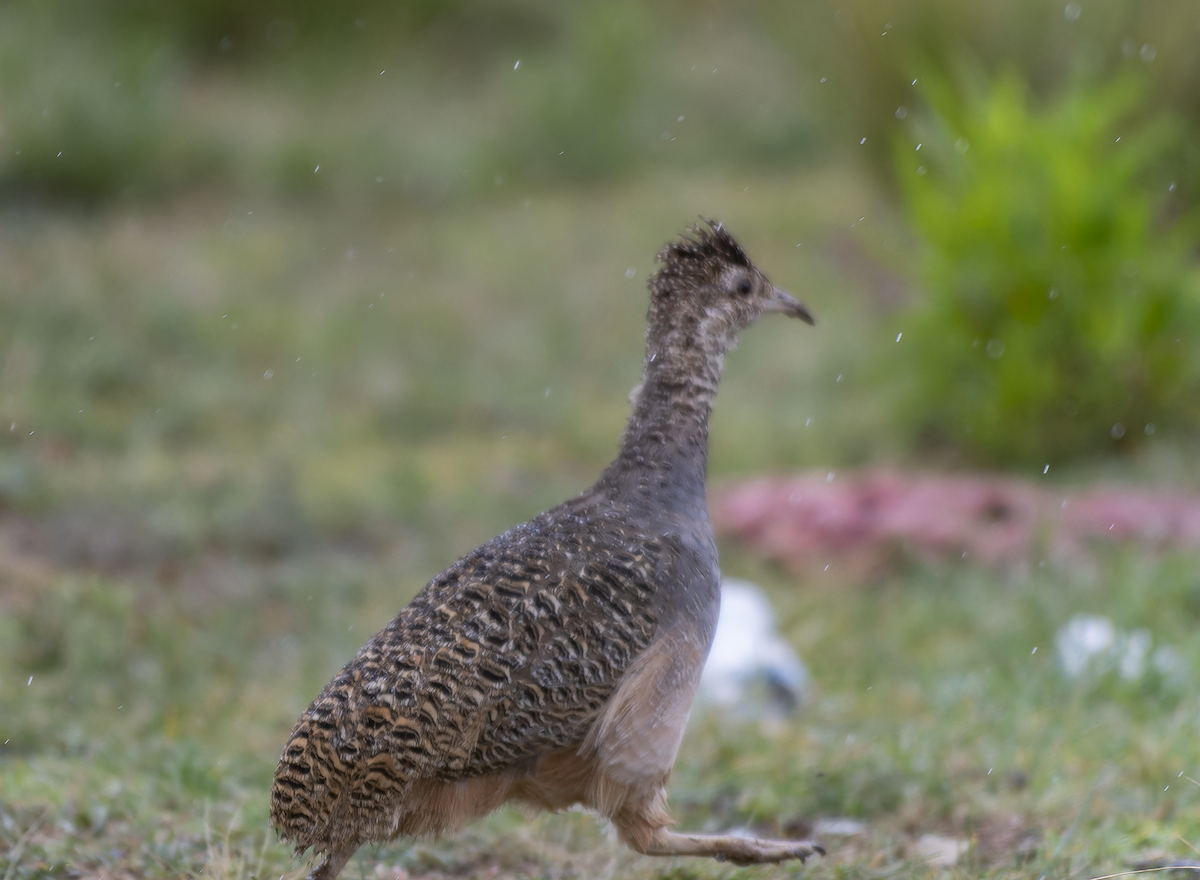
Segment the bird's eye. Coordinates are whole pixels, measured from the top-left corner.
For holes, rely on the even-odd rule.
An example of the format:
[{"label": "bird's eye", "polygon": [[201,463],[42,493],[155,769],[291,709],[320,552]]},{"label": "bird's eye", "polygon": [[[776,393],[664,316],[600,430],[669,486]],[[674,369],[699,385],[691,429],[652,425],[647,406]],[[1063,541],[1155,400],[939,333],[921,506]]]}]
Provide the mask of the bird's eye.
[{"label": "bird's eye", "polygon": [[747,279],[742,279],[738,284],[736,289],[741,294],[748,294],[751,290],[751,282]]}]

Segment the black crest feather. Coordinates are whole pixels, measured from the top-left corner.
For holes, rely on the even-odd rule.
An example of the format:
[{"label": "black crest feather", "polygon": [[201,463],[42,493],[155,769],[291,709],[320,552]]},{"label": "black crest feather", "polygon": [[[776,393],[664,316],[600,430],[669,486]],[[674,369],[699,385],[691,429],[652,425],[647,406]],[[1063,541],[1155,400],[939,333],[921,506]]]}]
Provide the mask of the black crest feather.
[{"label": "black crest feather", "polygon": [[725,263],[749,267],[751,263],[745,252],[724,227],[721,223],[701,217],[705,225],[688,226],[687,233],[678,240],[665,245],[656,257],[664,265],[659,274],[667,276],[698,273]]}]

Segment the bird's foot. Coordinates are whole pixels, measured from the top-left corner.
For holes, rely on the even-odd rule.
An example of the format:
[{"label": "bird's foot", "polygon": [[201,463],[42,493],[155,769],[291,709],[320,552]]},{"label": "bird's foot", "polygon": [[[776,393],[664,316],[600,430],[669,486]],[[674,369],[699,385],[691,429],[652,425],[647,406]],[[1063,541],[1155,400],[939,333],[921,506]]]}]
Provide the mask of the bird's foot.
[{"label": "bird's foot", "polygon": [[328,851],[324,859],[308,876],[305,880],[336,880],[342,869],[358,848],[358,844],[354,843],[337,849]]},{"label": "bird's foot", "polygon": [[729,835],[700,835],[681,833],[659,829],[644,852],[648,855],[681,856],[705,856],[739,865],[775,863],[796,859],[803,861],[813,854],[825,854],[824,848],[819,845],[805,841],[789,841],[752,838]]}]

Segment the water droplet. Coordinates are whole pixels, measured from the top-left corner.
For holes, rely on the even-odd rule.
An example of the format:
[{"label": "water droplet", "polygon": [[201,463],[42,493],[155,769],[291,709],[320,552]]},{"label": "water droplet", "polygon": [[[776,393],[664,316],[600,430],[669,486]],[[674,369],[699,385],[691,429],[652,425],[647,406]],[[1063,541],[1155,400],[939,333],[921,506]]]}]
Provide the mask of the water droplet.
[{"label": "water droplet", "polygon": [[635,277],[636,273],[636,267],[631,266],[626,269],[624,274],[627,279],[631,279]]},{"label": "water droplet", "polygon": [[1152,435],[1156,431],[1154,423],[1146,423],[1144,430],[1145,435],[1148,436]]},{"label": "water droplet", "polygon": [[986,353],[989,358],[993,360],[998,360],[1003,354],[1005,350],[1005,346],[1004,342],[998,339],[990,339],[986,345]]},{"label": "water droplet", "polygon": [[267,369],[263,375],[264,380],[269,380],[273,377],[274,373],[273,369]]},{"label": "water droplet", "polygon": [[1081,14],[1081,5],[1073,0],[1064,6],[1064,16],[1067,21],[1074,22],[1078,20]]},{"label": "water droplet", "polygon": [[519,68],[520,60],[517,60],[514,65],[514,70],[515,70]]},{"label": "water droplet", "polygon": [[826,476],[826,482],[828,483],[833,481],[835,477],[835,471],[829,471]]},{"label": "water droplet", "polygon": [[865,144],[866,138],[867,137],[863,137],[860,141],[860,145],[861,145]]},{"label": "water droplet", "polygon": [[906,117],[907,113],[907,109],[903,106],[899,106],[895,111],[895,118],[902,120]]},{"label": "water droplet", "polygon": [[1050,468],[1049,464],[1045,464],[1043,471],[1043,475],[1048,474],[1049,466]]},{"label": "water droplet", "polygon": [[1110,430],[1110,436],[1115,440],[1119,440],[1125,434],[1125,426],[1119,422],[1115,422]]},{"label": "water droplet", "polygon": [[1142,45],[1139,51],[1139,58],[1145,63],[1150,63],[1154,61],[1156,57],[1156,47],[1152,44],[1146,43]]},{"label": "water droplet", "polygon": [[901,341],[902,336],[902,332],[898,333],[895,341],[897,342],[897,343]]}]

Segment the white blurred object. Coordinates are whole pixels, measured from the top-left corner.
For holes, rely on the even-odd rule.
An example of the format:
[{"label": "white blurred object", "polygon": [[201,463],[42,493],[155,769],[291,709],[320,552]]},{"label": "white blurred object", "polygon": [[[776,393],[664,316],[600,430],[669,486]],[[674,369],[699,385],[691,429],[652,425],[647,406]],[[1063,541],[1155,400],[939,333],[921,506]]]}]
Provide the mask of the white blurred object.
[{"label": "white blurred object", "polygon": [[810,684],[808,671],[790,644],[777,633],[774,612],[767,597],[760,587],[748,581],[728,578],[722,582],[720,614],[711,650],[702,674],[699,695],[702,700],[725,706],[744,701],[756,690],[765,691],[769,702],[780,709],[792,709],[806,700]]},{"label": "white blurred object", "polygon": [[1178,650],[1168,645],[1163,645],[1156,649],[1152,656],[1152,663],[1156,671],[1163,676],[1172,677],[1180,677],[1186,672],[1187,662]]},{"label": "white blurred object", "polygon": [[1072,618],[1058,630],[1055,640],[1060,662],[1067,677],[1074,679],[1090,671],[1101,674],[1114,669],[1124,681],[1137,681],[1143,678],[1147,671],[1148,660],[1160,674],[1169,675],[1178,671],[1184,664],[1178,652],[1169,646],[1161,646],[1151,654],[1153,640],[1149,631],[1140,628],[1127,632],[1119,629],[1106,617],[1080,614]]},{"label": "white blurred object", "polygon": [[1107,617],[1080,614],[1070,619],[1056,634],[1055,640],[1060,662],[1068,678],[1077,678],[1086,671],[1093,662],[1110,651],[1116,639],[1116,627]]},{"label": "white blurred object", "polygon": [[813,825],[813,835],[818,838],[825,836],[858,836],[867,830],[867,824],[861,820],[847,817],[836,817],[834,818],[817,818]]},{"label": "white blurred object", "polygon": [[1118,670],[1121,677],[1128,681],[1135,681],[1141,679],[1146,671],[1146,660],[1152,644],[1152,638],[1149,632],[1143,629],[1131,631],[1124,639],[1122,649],[1119,653]]},{"label": "white blurred object", "polygon": [[947,867],[955,865],[959,860],[969,849],[969,841],[963,839],[949,838],[932,834],[926,834],[919,838],[913,849],[913,854],[919,859],[925,861],[928,865],[938,867]]}]

